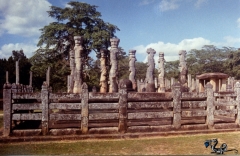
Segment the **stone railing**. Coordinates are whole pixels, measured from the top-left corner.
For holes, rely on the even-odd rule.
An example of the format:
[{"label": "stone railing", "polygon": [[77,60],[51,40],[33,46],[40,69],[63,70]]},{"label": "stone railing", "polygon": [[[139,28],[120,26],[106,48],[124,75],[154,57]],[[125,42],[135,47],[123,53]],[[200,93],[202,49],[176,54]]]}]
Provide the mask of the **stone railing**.
[{"label": "stone railing", "polygon": [[[213,92],[212,85],[206,84],[206,91],[202,93],[186,92],[181,92],[181,88],[180,84],[174,84],[172,92],[158,93],[147,93],[127,92],[126,84],[120,83],[118,92],[114,93],[106,93],[88,92],[88,87],[85,82],[82,86],[82,92],[78,94],[69,93],[61,94],[52,93],[45,82],[42,87],[41,93],[24,93],[16,92],[16,89],[9,84],[4,84],[3,95],[4,119],[4,136],[8,136],[12,134],[23,135],[28,135],[27,131],[17,127],[21,127],[21,121],[30,121],[39,122],[39,126],[32,129],[31,135],[52,135],[75,134],[91,134],[96,133],[100,134],[107,133],[129,133],[140,132],[165,131],[178,130],[219,129],[238,128],[240,123],[240,84],[236,84],[235,93],[226,93],[222,94]],[[221,106],[230,106],[229,108]],[[218,98],[217,102],[214,98]]]}]

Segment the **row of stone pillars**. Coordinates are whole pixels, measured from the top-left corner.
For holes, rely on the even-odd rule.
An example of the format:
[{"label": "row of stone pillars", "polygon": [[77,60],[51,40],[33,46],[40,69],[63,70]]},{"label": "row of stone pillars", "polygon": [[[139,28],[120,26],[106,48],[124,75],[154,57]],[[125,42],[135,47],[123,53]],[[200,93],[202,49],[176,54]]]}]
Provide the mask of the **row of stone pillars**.
[{"label": "row of stone pillars", "polygon": [[[110,55],[110,69],[108,74],[106,66],[107,61],[106,56],[106,50],[100,50],[101,54],[100,63],[101,67],[100,88],[100,93],[113,92],[118,92],[118,64],[117,55],[119,52],[118,46],[121,39],[115,38],[110,39],[111,44]],[[83,64],[83,54],[84,50],[82,44],[83,38],[80,36],[75,36],[74,38],[75,42],[75,46],[73,50],[70,51],[70,63],[71,73],[68,77],[68,93],[80,93],[81,91],[82,80]],[[155,88],[154,71],[155,67],[154,58],[154,54],[157,52],[153,49],[149,48],[147,51],[148,55],[148,66],[146,74],[146,79],[148,91],[155,92]],[[129,50],[129,79],[132,83],[132,89],[136,91],[137,87],[137,83],[135,78],[136,74],[135,63],[137,61],[135,55],[137,50]],[[165,92],[164,73],[164,53],[160,51],[159,56],[159,63],[158,92]]]},{"label": "row of stone pillars", "polygon": [[[32,73],[30,70],[29,75],[30,73],[29,78],[29,85],[25,85],[18,83],[20,82],[19,69],[19,61],[18,59],[15,63],[16,80],[14,84],[13,82],[13,87],[16,88],[17,92],[28,93],[33,92],[32,83]],[[6,72],[6,82],[4,83],[9,84],[10,84],[9,79],[9,74],[7,70]]]}]

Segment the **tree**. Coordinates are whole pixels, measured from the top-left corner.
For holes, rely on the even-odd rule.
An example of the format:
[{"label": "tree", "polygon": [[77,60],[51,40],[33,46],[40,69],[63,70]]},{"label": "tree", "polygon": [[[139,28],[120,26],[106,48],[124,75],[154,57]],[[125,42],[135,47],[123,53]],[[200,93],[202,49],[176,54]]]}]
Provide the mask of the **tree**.
[{"label": "tree", "polygon": [[165,68],[166,78],[169,79],[173,78],[178,79],[179,77],[179,73],[180,75],[178,67],[179,65],[179,60],[175,60],[177,61],[169,61],[165,63]]},{"label": "tree", "polygon": [[230,52],[228,56],[228,58],[225,63],[225,65],[224,63],[226,69],[225,73],[229,75],[230,76],[235,77],[235,79],[240,79],[240,48],[236,50],[235,48],[227,48]]},{"label": "tree", "polygon": [[[8,77],[9,83],[15,83],[16,81],[16,69],[15,64],[18,59],[19,61],[19,82],[20,84],[29,85],[29,78],[30,74],[29,74],[31,66],[31,65],[28,59],[25,55],[23,51],[24,50],[13,50],[12,52],[12,56],[11,56],[7,59],[0,59],[0,85],[2,86],[0,90],[1,90],[0,92],[2,92],[2,88],[4,84],[5,82],[6,84],[6,71],[8,71]],[[2,93],[0,96],[1,97],[2,97]]]},{"label": "tree", "polygon": [[[84,39],[83,44],[85,57],[84,58],[87,64],[89,61],[87,60],[91,59],[88,55],[91,51],[95,51],[98,57],[100,56],[100,52],[99,52],[101,48],[106,49],[110,46],[110,38],[115,37],[114,33],[120,29],[116,26],[104,21],[101,18],[101,13],[96,10],[97,6],[79,2],[72,1],[68,3],[69,7],[63,8],[52,6],[48,12],[49,16],[55,19],[56,21],[49,24],[41,29],[41,35],[38,44],[39,48],[31,59],[31,63],[33,64],[32,70],[39,76],[39,81],[40,79],[44,80],[46,71],[48,66],[51,66],[53,72],[51,76],[51,81],[56,82],[56,80],[63,85],[52,86],[55,91],[62,86],[66,84],[67,80],[66,79],[70,71],[69,66],[69,50],[73,49],[74,45],[74,41],[73,37],[76,35],[79,36],[83,36]],[[61,66],[61,67],[55,65],[57,64]],[[57,78],[62,77],[61,80]],[[86,66],[90,66],[89,64]]]},{"label": "tree", "polygon": [[38,43],[38,46],[43,46],[45,43],[45,48],[49,49],[54,46],[55,52],[59,53],[63,52],[67,52],[74,46],[74,42],[73,38],[75,35],[84,37],[84,46],[88,54],[92,50],[98,53],[101,48],[106,49],[110,46],[110,38],[115,37],[114,33],[120,28],[112,24],[105,22],[101,19],[101,13],[96,10],[97,6],[79,2],[72,1],[67,4],[71,7],[61,8],[55,6],[51,6],[51,10],[48,13],[50,17],[55,18],[58,22],[53,22],[41,29],[42,34]]},{"label": "tree", "polygon": [[209,72],[220,72],[224,73],[226,70],[226,69],[224,65],[225,61],[226,61],[230,51],[225,47],[222,49],[217,48],[216,46],[210,45],[206,45],[200,50],[194,49],[189,52],[186,60],[188,69],[188,73],[194,75],[201,74]]},{"label": "tree", "polygon": [[119,52],[117,56],[118,64],[118,72],[119,80],[122,79],[128,79],[129,77],[129,72],[130,74],[129,67],[129,58],[126,54],[126,53],[122,47],[119,47]]}]

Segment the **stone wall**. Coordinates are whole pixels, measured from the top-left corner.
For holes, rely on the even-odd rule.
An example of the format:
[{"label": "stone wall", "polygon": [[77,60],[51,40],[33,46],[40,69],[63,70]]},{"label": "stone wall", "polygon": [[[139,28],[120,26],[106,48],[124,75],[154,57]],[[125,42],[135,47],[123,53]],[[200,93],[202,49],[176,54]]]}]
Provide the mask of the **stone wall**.
[{"label": "stone wall", "polygon": [[[159,93],[155,92],[145,92],[141,93],[135,92],[128,92],[125,83],[119,83],[120,88],[118,92],[110,93],[106,93],[88,92],[86,82],[82,86],[82,92],[79,94],[69,93],[55,94],[50,91],[46,83],[44,82],[41,93],[25,92],[19,89],[14,88],[16,85],[5,84],[3,92],[4,118],[4,136],[15,135],[53,135],[76,134],[86,134],[123,133],[146,132],[179,130],[220,129],[238,128],[240,123],[240,83],[236,84],[235,92],[214,93],[211,83],[206,85],[206,91],[201,93],[193,92],[181,92],[180,84],[177,83],[172,86],[172,92]],[[21,124],[27,123],[27,121],[33,122],[27,126],[36,125],[32,123],[40,123],[36,128],[27,127],[31,132],[21,129]]]}]

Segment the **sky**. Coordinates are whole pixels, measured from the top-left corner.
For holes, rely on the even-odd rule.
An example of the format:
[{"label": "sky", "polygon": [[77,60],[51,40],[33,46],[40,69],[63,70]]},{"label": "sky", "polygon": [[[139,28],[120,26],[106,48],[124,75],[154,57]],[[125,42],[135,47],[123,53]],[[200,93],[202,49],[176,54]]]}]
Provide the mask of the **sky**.
[{"label": "sky", "polygon": [[[98,6],[97,11],[101,12],[101,18],[106,22],[116,25],[120,30],[115,34],[120,40],[119,46],[123,48],[127,54],[131,50],[136,50],[136,57],[138,62],[145,62],[147,54],[146,52],[148,48],[153,48],[156,52],[154,59],[158,59],[159,52],[164,52],[166,62],[167,61],[179,60],[178,51],[183,50],[189,51],[192,49],[200,49],[205,45],[214,45],[220,48],[225,46],[230,47],[240,48],[240,0],[84,0],[78,2],[84,2],[89,4]],[[69,0],[0,0],[0,58],[7,58],[11,55],[13,50],[22,50],[29,59],[37,48],[37,44],[41,33],[40,29],[47,25],[55,20],[49,17],[47,13],[52,5],[63,8],[68,6]],[[96,55],[92,52],[92,56]]]}]

